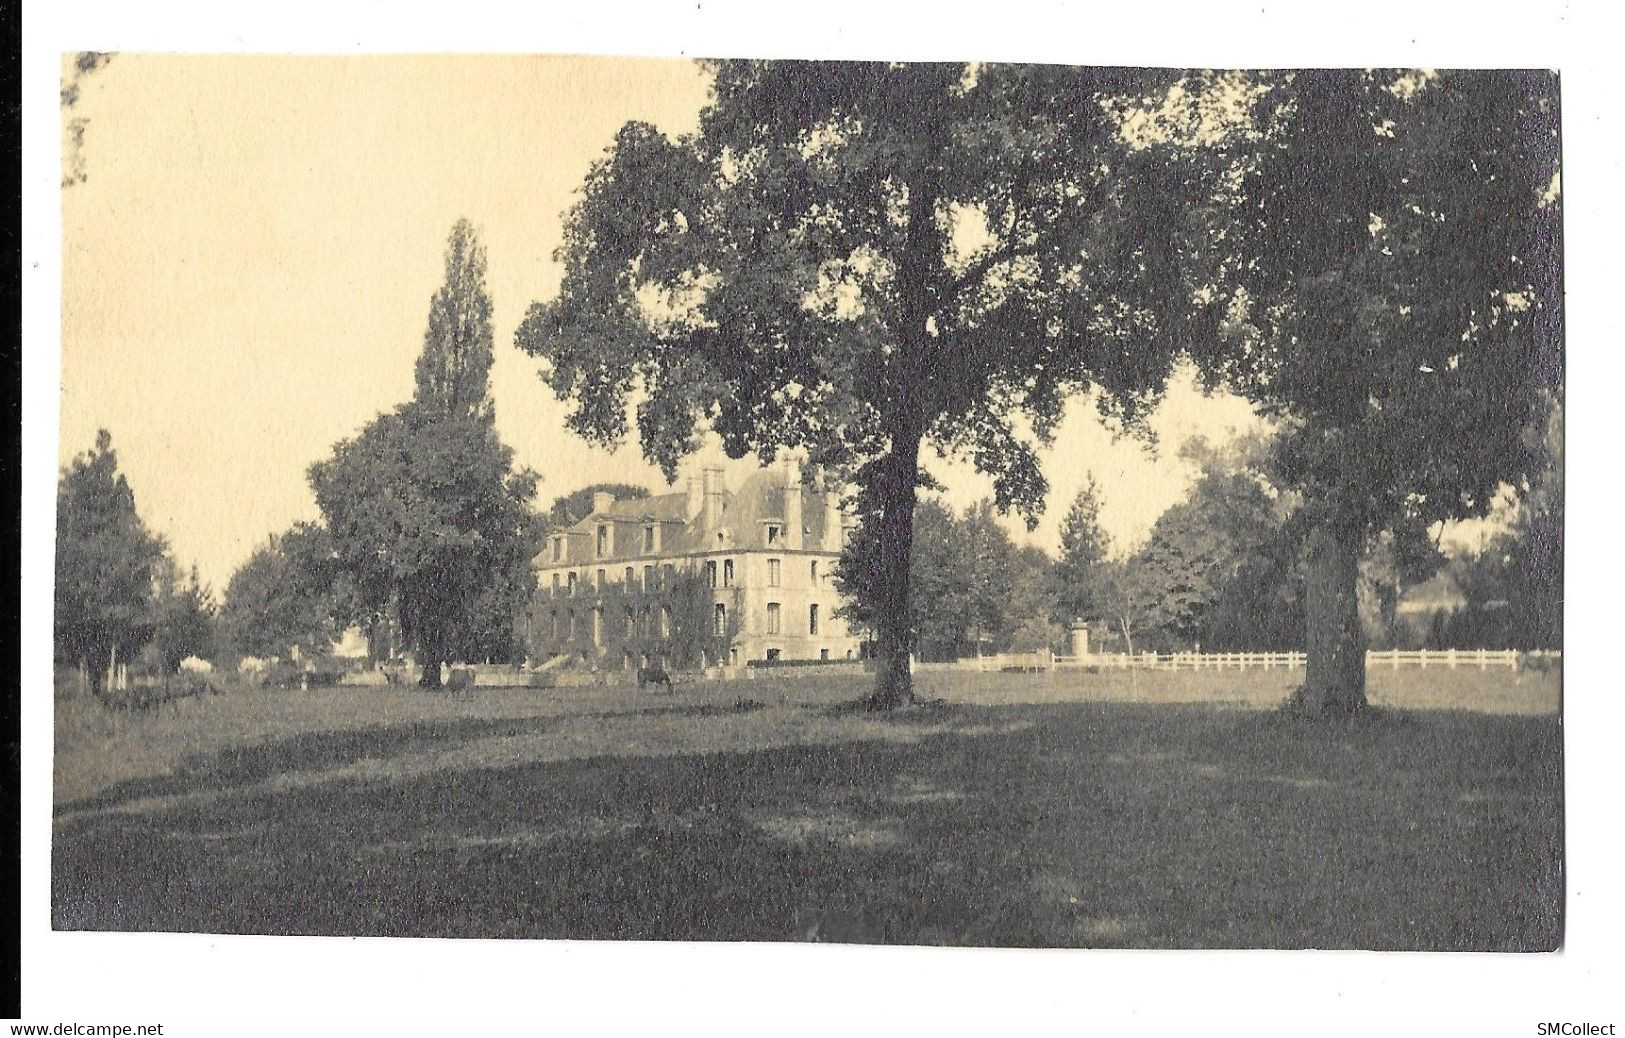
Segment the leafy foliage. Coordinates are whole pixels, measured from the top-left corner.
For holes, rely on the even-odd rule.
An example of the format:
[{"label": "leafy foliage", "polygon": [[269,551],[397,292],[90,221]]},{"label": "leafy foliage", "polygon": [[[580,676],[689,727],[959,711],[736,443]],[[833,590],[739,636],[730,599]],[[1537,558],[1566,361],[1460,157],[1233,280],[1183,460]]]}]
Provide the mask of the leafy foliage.
[{"label": "leafy foliage", "polygon": [[185,579],[172,560],[165,559],[159,567],[153,605],[153,635],[151,645],[163,675],[174,674],[183,659],[193,656],[205,658],[215,654],[215,608],[212,594],[201,582],[195,565]]},{"label": "leafy foliage", "polygon": [[539,595],[534,604],[531,624],[532,652],[536,656],[571,655],[611,666],[636,667],[646,659],[665,668],[689,669],[726,660],[741,629],[742,592],[738,588],[723,598],[726,619],[720,631],[716,623],[717,594],[699,571],[677,568],[648,589],[618,581],[600,589],[581,588],[576,595]]},{"label": "leafy foliage", "polygon": [[353,587],[357,606],[373,612],[396,609],[403,637],[416,648],[426,682],[434,684],[439,663],[483,657],[494,635],[480,626],[501,621],[511,630],[514,616],[521,616],[532,584],[528,563],[539,543],[537,521],[526,505],[534,493],[535,474],[512,469],[512,451],[498,440],[490,418],[445,415],[414,401],[374,420],[357,438],[337,444],[332,457],[311,467],[310,480],[333,541],[337,562]]},{"label": "leafy foliage", "polygon": [[348,585],[338,566],[337,553],[327,529],[319,524],[299,523],[283,534],[268,539],[230,578],[220,618],[221,633],[235,655],[264,658],[287,657],[295,645],[303,656],[319,656],[327,652],[339,633],[340,622],[350,618]]},{"label": "leafy foliage", "polygon": [[1284,649],[1301,645],[1303,577],[1298,559],[1302,539],[1296,523],[1296,499],[1271,483],[1272,442],[1264,435],[1252,435],[1218,450],[1199,437],[1182,444],[1179,454],[1199,467],[1186,499],[1167,510],[1154,525],[1145,543],[1126,560],[1100,560],[1082,571],[1089,586],[1088,606],[1077,615],[1106,623],[1108,636],[1143,648],[1182,650],[1200,647],[1212,651]]},{"label": "leafy foliage", "polygon": [[535,493],[536,474],[512,469],[513,452],[496,435],[489,386],[492,346],[485,252],[470,224],[462,219],[453,228],[447,248],[445,282],[432,300],[424,347],[417,363],[415,399],[375,419],[357,438],[336,444],[332,457],[311,467],[309,475],[355,610],[373,617],[392,617],[405,641],[416,648],[424,685],[439,685],[441,665],[459,659],[517,659],[523,652],[519,631],[535,580],[528,565],[539,543],[540,524],[527,505]]},{"label": "leafy foliage", "polygon": [[445,281],[432,299],[423,348],[415,365],[416,400],[437,412],[460,417],[480,417],[492,414],[488,375],[493,361],[491,318],[492,304],[485,287],[487,264],[485,249],[471,223],[459,219],[451,231],[445,255]]},{"label": "leafy foliage", "polygon": [[100,430],[93,450],[76,456],[61,474],[58,487],[55,565],[54,644],[57,658],[82,664],[89,673],[94,691],[100,694],[104,669],[113,658],[128,659],[151,638],[153,581],[166,557],[164,541],[146,529],[136,510],[133,492],[119,468],[108,430]]},{"label": "leafy foliage", "polygon": [[[992,501],[976,502],[957,515],[934,498],[923,500],[916,509],[911,568],[914,589],[909,624],[922,659],[948,659],[1011,648],[1019,641],[1023,650],[1047,647],[1057,640],[1052,593],[1053,563],[1040,548],[1018,548],[997,519]],[[881,592],[869,582],[873,569],[863,563],[876,552],[864,539],[871,534],[860,528],[844,553],[835,578],[845,603],[840,613],[858,628],[874,628]]]},{"label": "leafy foliage", "polygon": [[557,254],[565,269],[558,297],[531,307],[515,338],[520,348],[544,361],[543,378],[569,406],[567,425],[595,443],[623,440],[633,398],[642,451],[671,477],[704,423],[717,432],[731,457],[795,448],[856,484],[859,520],[873,530],[876,628],[884,661],[874,701],[888,707],[909,698],[910,548],[922,442],[993,476],[996,506],[1036,517],[1047,489],[1024,425],[1047,441],[1071,392],[1093,385],[1104,410],[1130,421],[1161,388],[1180,335],[1185,209],[1177,189],[1182,172],[1157,149],[1129,149],[1121,131],[1127,111],[1161,93],[1173,74],[1038,66],[727,61],[710,63],[715,88],[695,134],[671,141],[647,124],[628,123],[587,178]]},{"label": "leafy foliage", "polygon": [[1540,441],[1546,456],[1545,469],[1514,498],[1506,525],[1476,551],[1463,552],[1451,560],[1448,570],[1467,601],[1455,615],[1441,619],[1436,636],[1441,645],[1460,647],[1551,649],[1562,648],[1564,541],[1563,409],[1560,397],[1554,397],[1545,424],[1531,435]]},{"label": "leafy foliage", "polygon": [[1096,600],[1099,618],[1105,622],[1112,633],[1122,639],[1124,651],[1134,653],[1144,647],[1136,645],[1136,637],[1143,637],[1146,627],[1154,627],[1158,619],[1158,608],[1162,599],[1161,590],[1153,581],[1153,575],[1148,568],[1136,565],[1130,560],[1113,559],[1100,564],[1095,570]]},{"label": "leafy foliage", "polygon": [[[68,188],[88,180],[87,165],[83,153],[85,136],[90,120],[84,116],[74,116],[66,119],[64,126],[66,136],[63,152],[64,169],[61,182],[62,188]],[[84,79],[111,61],[115,54],[104,52],[84,51],[73,55],[70,75],[64,79],[60,92],[60,106],[65,115],[76,107],[81,99]]]},{"label": "leafy foliage", "polygon": [[1301,492],[1310,533],[1308,690],[1318,708],[1357,709],[1365,703],[1354,584],[1365,538],[1388,529],[1405,540],[1403,528],[1485,513],[1502,483],[1520,483],[1540,460],[1523,434],[1561,378],[1561,259],[1556,76],[1535,72],[1413,72],[1330,70],[1258,75],[1249,83],[1254,118],[1211,154],[1222,167],[1215,191],[1210,291],[1199,292],[1208,321],[1224,329],[1232,346],[1207,364],[1209,377],[1239,387],[1282,424],[1278,466],[1284,485]]},{"label": "leafy foliage", "polygon": [[1110,535],[1100,527],[1099,513],[1101,501],[1098,487],[1092,476],[1075,498],[1063,519],[1061,527],[1060,556],[1053,573],[1059,619],[1093,618],[1102,614],[1098,584],[1099,568],[1110,552]]}]

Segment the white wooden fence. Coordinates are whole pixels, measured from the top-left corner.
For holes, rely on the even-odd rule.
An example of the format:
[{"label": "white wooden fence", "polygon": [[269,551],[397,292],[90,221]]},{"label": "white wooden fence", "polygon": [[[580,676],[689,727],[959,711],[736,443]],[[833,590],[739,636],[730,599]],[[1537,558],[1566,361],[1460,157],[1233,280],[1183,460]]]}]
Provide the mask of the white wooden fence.
[{"label": "white wooden fence", "polygon": [[[1015,670],[1116,669],[1201,670],[1254,669],[1290,669],[1306,666],[1305,652],[1166,653],[1096,654],[1085,656],[1062,656],[1039,652],[972,657],[948,663],[916,664],[915,670],[967,670],[991,672]],[[1406,650],[1393,649],[1367,651],[1367,668],[1503,668],[1518,669],[1527,659],[1561,660],[1561,651],[1520,652],[1515,650]]]}]

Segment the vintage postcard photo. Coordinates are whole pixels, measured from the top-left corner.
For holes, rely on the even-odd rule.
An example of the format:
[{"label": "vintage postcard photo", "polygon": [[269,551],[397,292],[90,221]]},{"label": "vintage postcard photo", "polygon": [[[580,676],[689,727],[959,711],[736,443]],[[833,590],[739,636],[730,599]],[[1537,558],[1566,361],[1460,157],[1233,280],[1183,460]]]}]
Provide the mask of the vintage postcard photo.
[{"label": "vintage postcard photo", "polygon": [[[34,947],[57,975],[73,960],[109,979],[94,1006],[145,1005],[142,976],[230,992],[258,976],[333,1003],[400,984],[478,1012],[526,977],[597,1018],[746,1019],[780,989],[841,1009],[842,975],[936,977],[943,1011],[1014,974],[1012,1023],[1093,984],[1073,1007],[1100,1006],[1127,974],[1194,958],[1117,952],[1293,952],[1198,959],[1210,976],[1137,989],[1134,1011],[1205,1012],[1255,971],[1306,1000],[1347,963],[1407,974],[1415,997],[1494,986],[1574,954],[1586,857],[1565,688],[1566,262],[1564,156],[1578,159],[1570,70],[1539,61],[1191,60],[1191,48],[1036,61],[1007,46],[788,51],[780,46],[586,48],[516,31],[506,46],[331,47],[86,45],[53,49],[57,280],[60,354],[28,390],[53,402],[33,480],[54,499],[39,530],[35,726]],[[734,978],[738,1012],[700,1008],[686,978]],[[421,962],[447,962],[445,992],[424,981]],[[93,997],[53,979],[52,1007]]]},{"label": "vintage postcard photo", "polygon": [[1563,939],[1562,629],[1563,475],[1562,199],[1557,75],[1521,70],[1207,70],[967,63],[624,59],[550,56],[285,57],[80,53],[63,57],[63,370],[54,614],[56,675],[51,922],[59,929],[252,934],[818,942],[1037,947],[1553,950]]}]

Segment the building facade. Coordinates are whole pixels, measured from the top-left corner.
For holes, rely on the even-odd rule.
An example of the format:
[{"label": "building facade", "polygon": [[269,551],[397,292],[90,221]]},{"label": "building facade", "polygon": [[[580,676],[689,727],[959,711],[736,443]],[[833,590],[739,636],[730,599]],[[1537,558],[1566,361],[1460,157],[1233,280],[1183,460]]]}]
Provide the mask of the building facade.
[{"label": "building facade", "polygon": [[595,496],[591,515],[568,527],[550,531],[534,564],[539,586],[530,615],[529,638],[533,662],[567,655],[605,667],[743,665],[751,661],[857,659],[863,642],[834,614],[840,602],[833,571],[851,527],[841,511],[838,492],[804,483],[798,464],[792,461],[753,474],[734,492],[725,486],[722,469],[707,468],[681,492],[621,501],[606,493]]}]

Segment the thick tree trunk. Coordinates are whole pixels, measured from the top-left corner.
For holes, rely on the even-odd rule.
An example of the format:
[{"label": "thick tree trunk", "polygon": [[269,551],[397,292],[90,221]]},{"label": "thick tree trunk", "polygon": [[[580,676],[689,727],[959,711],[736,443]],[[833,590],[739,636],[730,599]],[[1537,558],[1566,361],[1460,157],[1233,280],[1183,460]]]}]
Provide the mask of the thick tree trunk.
[{"label": "thick tree trunk", "polygon": [[910,667],[914,636],[911,624],[910,591],[913,528],[920,436],[895,437],[878,485],[872,489],[880,506],[877,552],[879,569],[877,631],[878,670],[875,687],[868,701],[871,709],[890,710],[913,701],[912,677]]},{"label": "thick tree trunk", "polygon": [[425,661],[422,665],[419,683],[420,687],[428,689],[439,689],[441,685],[441,674],[442,666],[441,661]]},{"label": "thick tree trunk", "polygon": [[1359,619],[1357,589],[1363,537],[1357,523],[1328,521],[1316,525],[1308,537],[1305,599],[1307,663],[1305,681],[1296,696],[1295,707],[1306,713],[1318,715],[1348,715],[1363,711],[1368,705],[1365,688],[1365,640]]},{"label": "thick tree trunk", "polygon": [[101,698],[107,688],[107,672],[101,665],[98,651],[82,660],[80,665],[82,674],[88,676],[89,691],[94,698]]}]

